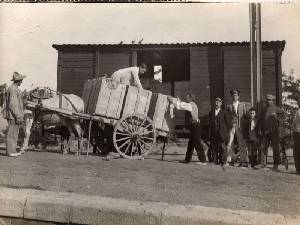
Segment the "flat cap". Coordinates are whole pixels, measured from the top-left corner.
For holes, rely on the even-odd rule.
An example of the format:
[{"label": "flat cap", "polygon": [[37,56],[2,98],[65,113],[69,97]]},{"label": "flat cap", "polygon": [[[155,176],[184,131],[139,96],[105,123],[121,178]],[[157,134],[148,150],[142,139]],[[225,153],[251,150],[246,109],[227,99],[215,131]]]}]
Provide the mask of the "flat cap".
[{"label": "flat cap", "polygon": [[215,100],[216,101],[222,102],[222,99],[220,97],[216,97]]},{"label": "flat cap", "polygon": [[270,94],[267,94],[266,97],[267,100],[274,100],[275,98],[275,96]]},{"label": "flat cap", "polygon": [[236,89],[234,89],[230,91],[231,96],[232,95],[236,94],[239,95],[240,93],[240,91]]}]

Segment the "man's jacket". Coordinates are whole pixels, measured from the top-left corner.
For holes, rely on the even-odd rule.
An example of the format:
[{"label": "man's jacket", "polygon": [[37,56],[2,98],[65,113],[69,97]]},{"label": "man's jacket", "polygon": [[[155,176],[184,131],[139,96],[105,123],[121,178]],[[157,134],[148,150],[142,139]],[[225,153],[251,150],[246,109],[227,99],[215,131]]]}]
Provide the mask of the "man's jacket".
[{"label": "man's jacket", "polygon": [[271,105],[271,106],[266,107],[263,109],[262,116],[262,133],[265,134],[279,133],[279,132],[282,127],[282,125],[281,118],[284,116],[285,112],[281,109],[275,105]]},{"label": "man's jacket", "polygon": [[230,120],[230,119],[227,112],[221,109],[218,114],[219,115],[215,116],[215,110],[210,111],[209,116],[209,127],[210,139],[213,136],[217,135],[222,141],[227,142],[229,137],[229,131],[231,127]]},{"label": "man's jacket", "polygon": [[4,118],[9,119],[14,119],[16,120],[18,118],[23,119],[24,115],[24,111],[23,102],[22,98],[21,93],[17,86],[13,83],[8,89],[6,95],[6,99],[4,109]]},{"label": "man's jacket", "polygon": [[243,130],[245,125],[245,121],[247,118],[248,111],[251,107],[251,104],[247,102],[239,102],[238,107],[238,108],[237,112],[235,112],[233,104],[227,105],[226,109],[229,113],[231,115],[232,123],[235,123],[239,126],[236,126],[242,130]]}]

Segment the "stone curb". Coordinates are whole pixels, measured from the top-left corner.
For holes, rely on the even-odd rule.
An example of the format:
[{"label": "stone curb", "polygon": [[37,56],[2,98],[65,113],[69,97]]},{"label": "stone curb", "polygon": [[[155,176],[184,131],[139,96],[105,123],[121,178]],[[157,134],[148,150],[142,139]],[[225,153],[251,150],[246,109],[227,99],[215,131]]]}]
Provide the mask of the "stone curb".
[{"label": "stone curb", "polygon": [[279,214],[269,214],[258,212],[242,210],[234,210],[219,208],[198,206],[186,205],[177,205],[165,203],[155,202],[129,201],[131,200],[109,198],[97,196],[93,196],[71,193],[44,191],[25,189],[15,189],[0,187],[0,217],[13,217],[34,220],[64,223],[85,224],[128,225],[141,225],[145,224],[150,225],[176,225],[183,224],[192,225],[196,224],[215,225],[248,225],[252,224],[259,225],[296,225],[300,220],[296,219],[292,220]]}]

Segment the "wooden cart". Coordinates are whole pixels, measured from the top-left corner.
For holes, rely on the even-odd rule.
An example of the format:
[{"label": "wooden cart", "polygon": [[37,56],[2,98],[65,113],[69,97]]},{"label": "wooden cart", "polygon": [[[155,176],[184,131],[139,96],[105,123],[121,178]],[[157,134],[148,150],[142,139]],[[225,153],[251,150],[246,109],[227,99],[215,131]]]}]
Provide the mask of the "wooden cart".
[{"label": "wooden cart", "polygon": [[90,121],[88,128],[90,136],[93,123],[101,121],[106,127],[110,127],[112,131],[111,137],[113,145],[120,155],[129,159],[138,159],[142,158],[152,150],[158,136],[167,137],[174,129],[174,125],[172,113],[172,108],[169,103],[166,95],[156,93],[146,90],[140,90],[135,87],[116,83],[115,81],[104,77],[85,81],[83,92],[83,100],[85,104],[85,114],[72,114]]}]

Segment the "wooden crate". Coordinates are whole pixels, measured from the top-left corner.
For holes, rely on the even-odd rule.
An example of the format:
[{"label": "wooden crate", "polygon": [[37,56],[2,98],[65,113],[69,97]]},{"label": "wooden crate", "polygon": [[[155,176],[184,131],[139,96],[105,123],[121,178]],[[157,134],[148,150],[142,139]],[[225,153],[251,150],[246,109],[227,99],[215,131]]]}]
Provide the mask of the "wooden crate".
[{"label": "wooden crate", "polygon": [[123,117],[130,114],[137,113],[147,115],[147,114],[149,107],[152,94],[152,92],[151,91],[138,89],[137,87],[132,86],[128,86],[127,93],[123,110],[122,117]]},{"label": "wooden crate", "polygon": [[120,118],[126,89],[126,85],[118,84],[114,83],[113,85],[110,80],[103,77],[99,77],[101,78],[94,79],[86,83],[85,87],[90,89],[83,92],[86,99],[89,95],[87,102],[88,102],[86,109],[86,113],[93,114],[104,117],[118,119]]},{"label": "wooden crate", "polygon": [[158,93],[152,93],[152,97],[150,102],[150,106],[148,111],[148,115],[153,121],[155,128],[155,129],[167,132],[172,132],[174,129],[174,118],[171,118],[170,109],[170,105],[166,95],[165,95]]}]

